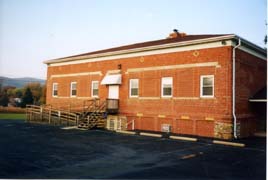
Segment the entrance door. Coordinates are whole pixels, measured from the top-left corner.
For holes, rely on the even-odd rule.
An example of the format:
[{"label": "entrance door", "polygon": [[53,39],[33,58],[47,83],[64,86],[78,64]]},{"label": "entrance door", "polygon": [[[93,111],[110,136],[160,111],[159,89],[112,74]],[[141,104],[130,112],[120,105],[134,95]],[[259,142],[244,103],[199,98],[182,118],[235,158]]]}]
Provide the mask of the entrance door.
[{"label": "entrance door", "polygon": [[109,94],[108,99],[119,99],[119,85],[109,85]]}]

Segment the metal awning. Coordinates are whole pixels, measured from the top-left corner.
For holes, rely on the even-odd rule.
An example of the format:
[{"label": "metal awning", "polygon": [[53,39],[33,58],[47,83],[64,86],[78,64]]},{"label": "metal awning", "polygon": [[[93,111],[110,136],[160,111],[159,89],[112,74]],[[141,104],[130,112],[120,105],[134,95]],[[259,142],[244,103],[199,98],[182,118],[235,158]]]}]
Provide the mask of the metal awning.
[{"label": "metal awning", "polygon": [[109,76],[109,74],[105,76],[101,82],[101,85],[112,85],[121,84],[122,79],[121,76],[122,78],[121,74],[110,74]]}]

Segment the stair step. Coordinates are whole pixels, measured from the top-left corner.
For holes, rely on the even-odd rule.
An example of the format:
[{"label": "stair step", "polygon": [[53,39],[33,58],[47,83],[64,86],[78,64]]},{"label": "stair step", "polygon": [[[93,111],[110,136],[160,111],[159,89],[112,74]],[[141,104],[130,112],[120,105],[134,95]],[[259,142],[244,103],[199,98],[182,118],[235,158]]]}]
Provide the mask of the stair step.
[{"label": "stair step", "polygon": [[101,127],[101,128],[105,127],[106,122],[104,118],[103,120],[104,113],[106,113],[105,104],[100,104],[100,106],[90,106],[92,107],[85,109],[88,111],[81,113],[81,114],[79,122],[79,127],[84,127],[88,129],[90,129],[96,127]]}]

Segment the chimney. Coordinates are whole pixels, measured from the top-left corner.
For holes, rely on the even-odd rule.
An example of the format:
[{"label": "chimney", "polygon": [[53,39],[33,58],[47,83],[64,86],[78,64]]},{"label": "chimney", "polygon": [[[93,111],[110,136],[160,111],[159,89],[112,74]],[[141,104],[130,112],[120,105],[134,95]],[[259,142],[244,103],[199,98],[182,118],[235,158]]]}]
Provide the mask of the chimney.
[{"label": "chimney", "polygon": [[172,34],[171,32],[169,35],[170,36],[166,38],[168,39],[173,38],[178,38],[187,36],[186,33],[182,32],[180,32],[176,29],[174,29]]}]

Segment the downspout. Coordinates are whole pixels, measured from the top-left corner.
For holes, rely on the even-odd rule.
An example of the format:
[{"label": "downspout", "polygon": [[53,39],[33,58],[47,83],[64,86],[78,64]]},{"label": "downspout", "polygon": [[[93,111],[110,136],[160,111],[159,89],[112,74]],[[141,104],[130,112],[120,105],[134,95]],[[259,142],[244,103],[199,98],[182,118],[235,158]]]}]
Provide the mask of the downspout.
[{"label": "downspout", "polygon": [[233,55],[232,53],[233,60],[232,77],[233,75],[232,82],[232,112],[234,121],[232,122],[234,123],[233,130],[233,135],[236,140],[237,138],[237,119],[235,109],[235,95],[236,97],[235,90],[236,90],[235,87],[235,81],[236,75],[235,77],[236,64],[235,66],[236,60],[236,50],[240,45],[241,47],[241,40],[239,37],[238,42],[238,43],[233,49],[233,53],[232,51]]}]

